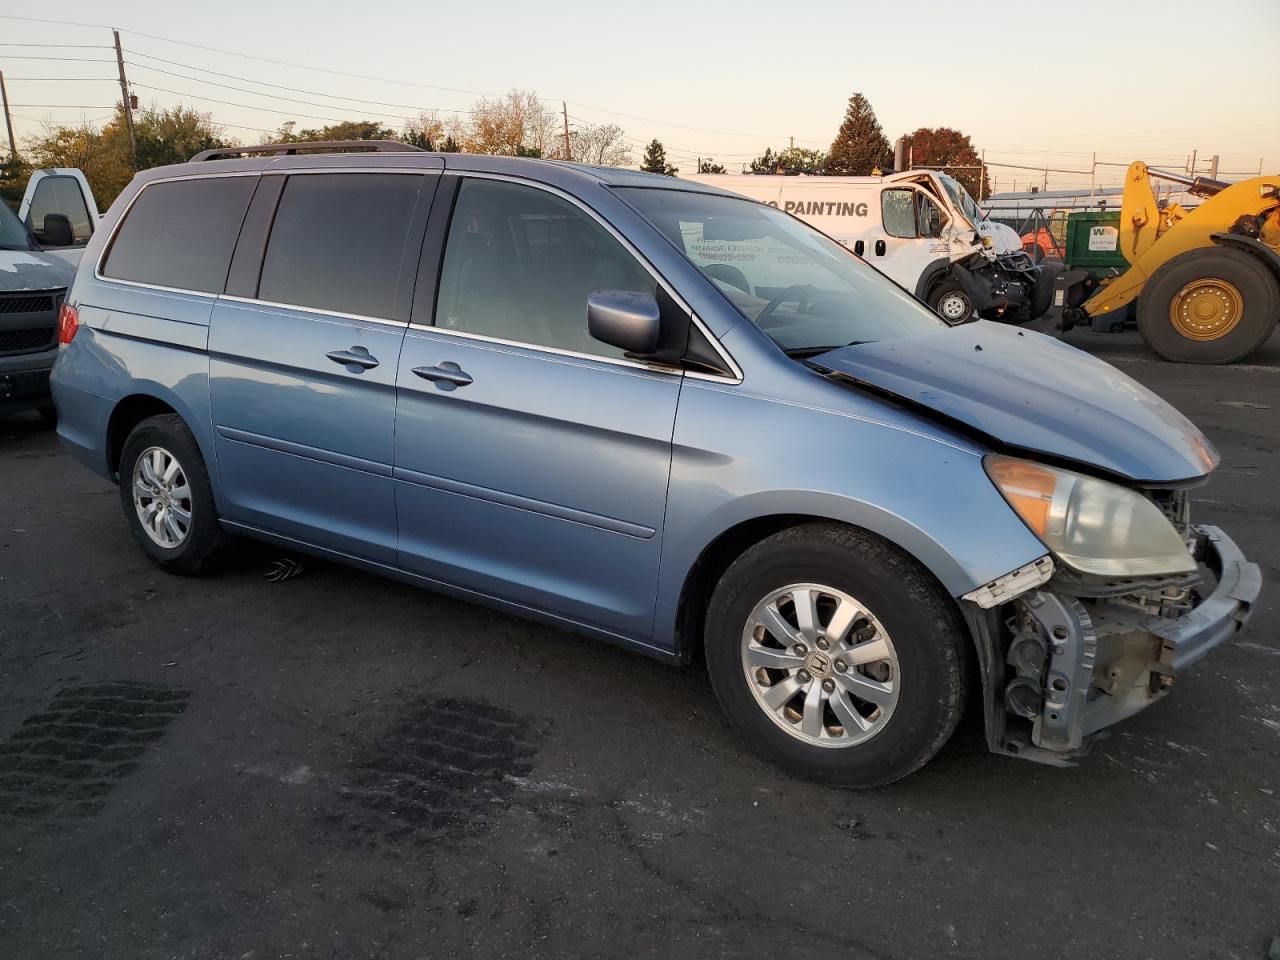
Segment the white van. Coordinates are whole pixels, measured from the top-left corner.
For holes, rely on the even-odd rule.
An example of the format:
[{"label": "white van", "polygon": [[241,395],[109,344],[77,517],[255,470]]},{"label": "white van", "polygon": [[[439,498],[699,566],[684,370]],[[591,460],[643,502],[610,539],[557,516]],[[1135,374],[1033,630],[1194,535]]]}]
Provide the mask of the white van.
[{"label": "white van", "polygon": [[1018,233],[1006,226],[986,220],[974,200],[954,178],[938,171],[919,169],[878,177],[783,176],[777,175],[692,175],[686,179],[720,187],[792,213],[838,241],[927,303],[949,322],[959,322],[976,313],[987,318],[1023,322],[1041,316],[1052,299],[1053,279],[1023,251]]}]

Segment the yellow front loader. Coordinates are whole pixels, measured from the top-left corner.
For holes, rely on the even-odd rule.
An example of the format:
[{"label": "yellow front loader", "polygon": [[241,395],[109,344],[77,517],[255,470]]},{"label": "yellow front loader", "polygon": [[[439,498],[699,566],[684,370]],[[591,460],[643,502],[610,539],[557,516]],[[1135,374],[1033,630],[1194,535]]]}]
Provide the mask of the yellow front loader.
[{"label": "yellow front loader", "polygon": [[[1119,230],[1118,248],[1130,266],[1121,276],[1097,281],[1080,271],[1062,275],[1055,300],[1063,309],[1064,330],[1090,319],[1095,329],[1120,329],[1124,308],[1137,297],[1138,328],[1145,342],[1167,360],[1196,363],[1231,363],[1249,356],[1269,338],[1280,316],[1280,175],[1257,177],[1233,184],[1149,169],[1145,163],[1135,161],[1127,170]],[[1176,202],[1159,207],[1151,183],[1152,178],[1176,182],[1205,201],[1189,211]]]}]

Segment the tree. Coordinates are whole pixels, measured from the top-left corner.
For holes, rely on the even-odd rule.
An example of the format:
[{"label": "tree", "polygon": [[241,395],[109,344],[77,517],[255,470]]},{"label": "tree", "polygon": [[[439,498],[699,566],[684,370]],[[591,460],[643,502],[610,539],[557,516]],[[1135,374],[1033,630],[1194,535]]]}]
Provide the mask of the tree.
[{"label": "tree", "polygon": [[660,141],[654,138],[646,148],[643,162],[640,167],[642,171],[674,176],[678,173],[678,168],[669,165],[666,159],[665,150]]},{"label": "tree", "polygon": [[861,93],[854,93],[849,100],[845,116],[830,149],[824,172],[834,175],[867,176],[876,169],[889,170],[892,164],[892,151],[869,102]]},{"label": "tree", "polygon": [[776,153],[767,147],[765,153],[751,162],[749,167],[752,174],[814,175],[824,173],[827,157],[822,151],[791,147],[780,150]]},{"label": "tree", "polygon": [[406,121],[399,139],[408,144],[429,151],[436,150],[436,145],[443,142],[445,138],[445,131],[444,124],[434,111],[420,113],[418,118]]},{"label": "tree", "polygon": [[723,174],[727,172],[724,166],[715,162],[713,157],[704,159],[699,159],[698,166],[698,174]]},{"label": "tree", "polygon": [[27,137],[25,145],[25,157],[35,168],[54,167],[76,167],[84,172],[100,208],[105,209],[131,179],[133,174],[128,147],[127,133],[122,129],[111,130],[114,119],[99,132],[87,123],[65,126],[46,125],[43,133]]},{"label": "tree", "polygon": [[564,149],[562,142],[557,146],[557,115],[546,109],[536,92],[513,89],[504,96],[494,99],[482,98],[475,103],[470,112],[470,122],[466,129],[457,131],[466,152],[512,156],[555,156]]},{"label": "tree", "polygon": [[985,170],[981,169],[981,158],[972,143],[970,137],[955,129],[947,127],[927,128],[922,127],[907,135],[905,146],[910,149],[911,166],[941,169],[948,173],[963,185],[972,196],[984,198],[990,194],[990,183]]},{"label": "tree", "polygon": [[601,166],[623,166],[631,163],[630,147],[624,141],[622,128],[615,124],[582,124],[569,133],[570,159],[576,162],[586,163]]},{"label": "tree", "polygon": [[[185,162],[200,151],[231,146],[235,143],[223,138],[223,129],[212,122],[211,115],[181,105],[168,109],[162,109],[153,104],[134,113],[134,125],[139,169]],[[123,129],[122,107],[117,107],[117,116],[103,129],[104,136],[117,136],[118,129],[127,140],[127,130]]]},{"label": "tree", "polygon": [[365,121],[343,121],[318,129],[306,129],[282,142],[303,142],[361,140],[386,140],[394,138],[394,131],[374,121]]},{"label": "tree", "polygon": [[19,206],[33,168],[20,157],[10,157],[0,162],[0,201],[7,202],[16,213]]}]

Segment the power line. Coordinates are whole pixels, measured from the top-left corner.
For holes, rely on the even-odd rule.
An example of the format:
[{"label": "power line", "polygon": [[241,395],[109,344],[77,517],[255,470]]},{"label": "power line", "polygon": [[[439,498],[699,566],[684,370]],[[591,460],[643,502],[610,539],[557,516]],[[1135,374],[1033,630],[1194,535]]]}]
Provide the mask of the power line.
[{"label": "power line", "polygon": [[13,55],[5,54],[5,60],[28,60],[69,62],[114,63],[114,59],[108,58],[87,58],[71,57],[24,55]]},{"label": "power line", "polygon": [[[270,99],[311,106],[316,106],[324,108],[336,108],[378,117],[391,117],[404,120],[412,120],[417,118],[411,116],[359,109],[332,104],[286,97],[255,90],[182,75],[177,73],[127,61],[132,66],[138,66],[161,73],[201,83],[209,86],[241,92]],[[140,86],[135,81],[134,86]]]},{"label": "power line", "polygon": [[282,110],[229,101],[161,88],[149,85],[132,82],[131,86],[150,91],[170,94],[174,96],[182,97],[262,112],[268,112],[287,117],[298,117],[340,123],[350,119],[338,117],[306,114],[293,111]]},{"label": "power line", "polygon": [[[467,111],[448,108],[424,107],[419,105],[385,102],[328,93],[267,82],[211,70],[164,59],[136,51],[131,51],[131,57],[138,56],[159,62],[229,79],[236,79],[262,86],[359,103],[388,107],[417,110],[421,112],[437,112],[462,113]],[[144,63],[140,63],[130,60],[130,64],[163,73],[168,72]],[[170,74],[200,82],[211,83],[202,78],[190,77],[175,73]]]},{"label": "power line", "polygon": [[11,106],[22,108],[43,109],[113,109],[113,105],[85,105],[63,104],[42,104],[20,103],[13,103]]}]

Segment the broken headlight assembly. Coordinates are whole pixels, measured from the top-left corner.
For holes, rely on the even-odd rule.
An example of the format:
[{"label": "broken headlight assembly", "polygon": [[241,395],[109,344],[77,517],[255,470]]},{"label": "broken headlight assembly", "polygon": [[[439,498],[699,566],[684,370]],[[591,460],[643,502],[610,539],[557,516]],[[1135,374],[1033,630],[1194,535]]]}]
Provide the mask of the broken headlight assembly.
[{"label": "broken headlight assembly", "polygon": [[1115,483],[1021,459],[992,454],[983,459],[986,472],[1011,507],[1060,562],[1081,573],[1107,577],[1131,577],[1194,572],[1197,565],[1185,542],[1164,513],[1144,495]]}]

